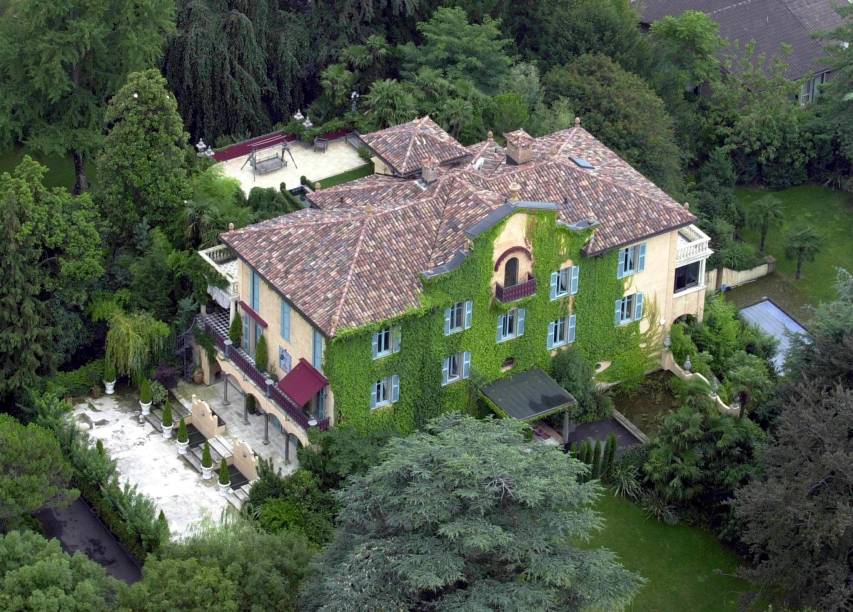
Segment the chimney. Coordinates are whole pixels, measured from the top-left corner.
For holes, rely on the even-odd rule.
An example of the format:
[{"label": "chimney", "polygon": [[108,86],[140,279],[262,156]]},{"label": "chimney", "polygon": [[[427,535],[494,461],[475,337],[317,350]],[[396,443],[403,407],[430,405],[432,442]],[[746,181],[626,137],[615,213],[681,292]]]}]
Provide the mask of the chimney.
[{"label": "chimney", "polygon": [[504,135],[507,142],[506,151],[508,163],[516,165],[521,165],[530,161],[533,157],[533,152],[532,148],[533,142],[533,138],[523,130],[520,129]]},{"label": "chimney", "polygon": [[235,228],[235,224],[232,222],[231,221],[228,225],[228,231],[233,231]]},{"label": "chimney", "polygon": [[574,120],[574,123],[575,127],[580,127],[581,123],[581,121],[580,117],[576,116]]},{"label": "chimney", "polygon": [[430,156],[423,161],[423,164],[421,170],[421,178],[425,183],[430,184],[437,180],[438,168],[438,162],[434,157]]},{"label": "chimney", "polygon": [[508,202],[514,202],[521,200],[521,185],[514,181],[509,185],[509,189]]}]

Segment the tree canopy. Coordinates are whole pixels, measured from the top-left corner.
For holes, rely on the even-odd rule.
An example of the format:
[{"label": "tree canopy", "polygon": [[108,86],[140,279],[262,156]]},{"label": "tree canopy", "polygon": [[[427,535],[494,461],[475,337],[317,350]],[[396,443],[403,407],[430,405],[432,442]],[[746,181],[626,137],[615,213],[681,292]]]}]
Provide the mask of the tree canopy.
[{"label": "tree canopy", "polygon": [[9,0],[0,14],[0,143],[24,142],[38,151],[59,155],[72,154],[77,176],[76,193],[88,188],[82,161],[94,154],[100,144],[106,103],[124,82],[130,72],[151,67],[159,61],[166,35],[174,26],[174,3],[170,0],[105,0],[98,2],[81,1],[36,3],[25,0]]},{"label": "tree canopy", "polygon": [[620,566],[610,551],[581,548],[574,543],[588,538],[601,522],[591,505],[601,490],[596,482],[579,483],[578,478],[587,468],[556,448],[525,441],[524,424],[510,419],[482,421],[458,415],[447,415],[430,422],[425,430],[401,440],[391,439],[384,461],[361,476],[354,477],[338,497],[342,505],[336,537],[323,554],[303,599],[306,609],[333,610],[359,608],[408,609],[426,605],[457,609],[520,608],[545,610],[575,608],[621,609],[628,604],[643,580]]}]

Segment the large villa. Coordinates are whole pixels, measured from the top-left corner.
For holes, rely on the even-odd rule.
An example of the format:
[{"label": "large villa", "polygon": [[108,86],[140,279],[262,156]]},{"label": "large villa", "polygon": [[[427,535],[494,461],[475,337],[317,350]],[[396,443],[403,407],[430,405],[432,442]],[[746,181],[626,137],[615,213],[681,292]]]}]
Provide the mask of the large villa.
[{"label": "large villa", "polygon": [[[441,411],[465,407],[474,389],[494,412],[533,421],[568,407],[573,400],[546,375],[551,357],[561,350],[580,350],[604,380],[615,381],[634,352],[658,350],[668,327],[682,316],[702,317],[709,238],[694,225],[695,217],[579,125],[535,139],[520,129],[505,135],[505,147],[491,138],[466,148],[426,117],[380,131],[349,138],[370,149],[375,167],[374,175],[306,194],[309,208],[221,234],[221,244],[200,254],[228,281],[225,288],[210,287],[213,299],[199,319],[218,347],[215,363],[200,357],[208,383],[222,379],[295,442],[306,444],[310,430],[345,423],[358,427],[410,431]],[[262,336],[268,352],[265,373],[256,368],[256,349]],[[238,315],[242,328],[238,343],[229,339],[229,326]]]}]

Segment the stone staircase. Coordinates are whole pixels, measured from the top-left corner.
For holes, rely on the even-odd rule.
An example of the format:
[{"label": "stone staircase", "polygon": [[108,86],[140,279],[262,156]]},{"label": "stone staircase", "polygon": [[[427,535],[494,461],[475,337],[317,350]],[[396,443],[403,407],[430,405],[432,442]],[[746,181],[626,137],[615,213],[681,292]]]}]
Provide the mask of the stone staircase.
[{"label": "stone staircase", "polygon": [[[231,443],[220,435],[216,437],[208,440],[210,447],[213,469],[217,470],[223,457],[227,461],[232,457],[232,450]],[[181,457],[201,474],[202,469],[201,464],[204,444],[202,443],[197,446],[189,448],[186,454]]]},{"label": "stone staircase", "polygon": [[239,511],[248,499],[249,495],[249,491],[253,483],[249,482],[235,488],[233,488],[227,492],[226,497],[227,501],[236,509]]},{"label": "stone staircase", "polygon": [[[177,424],[182,417],[185,418],[191,413],[181,402],[170,399],[172,406],[173,428],[173,436],[177,434]],[[152,406],[150,414],[144,418],[156,431],[162,433],[162,408],[158,406]]]}]

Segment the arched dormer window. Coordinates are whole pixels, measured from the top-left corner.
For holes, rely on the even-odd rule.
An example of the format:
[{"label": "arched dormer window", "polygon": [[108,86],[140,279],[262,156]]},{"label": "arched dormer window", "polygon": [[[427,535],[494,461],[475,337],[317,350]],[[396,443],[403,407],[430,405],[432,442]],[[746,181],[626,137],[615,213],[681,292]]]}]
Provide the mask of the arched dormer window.
[{"label": "arched dormer window", "polygon": [[517,257],[512,257],[506,261],[504,272],[504,287],[511,287],[518,284],[518,270],[519,262]]}]

